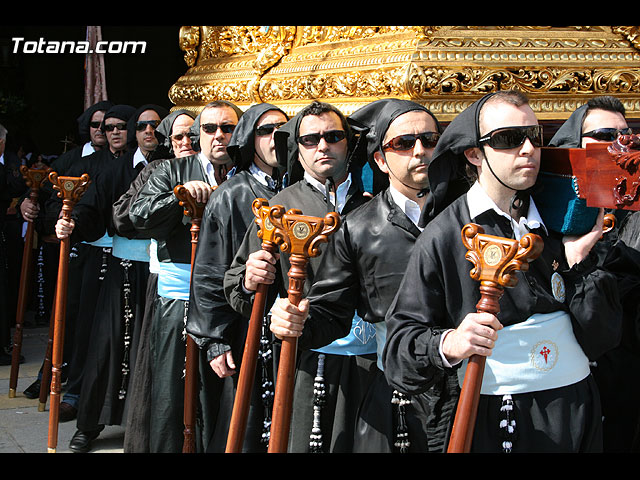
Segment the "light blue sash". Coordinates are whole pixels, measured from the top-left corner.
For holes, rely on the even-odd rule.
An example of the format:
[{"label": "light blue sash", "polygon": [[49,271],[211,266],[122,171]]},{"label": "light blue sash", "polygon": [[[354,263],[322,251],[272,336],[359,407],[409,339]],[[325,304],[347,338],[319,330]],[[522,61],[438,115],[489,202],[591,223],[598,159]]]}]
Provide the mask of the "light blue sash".
[{"label": "light blue sash", "polygon": [[112,255],[118,258],[136,261],[145,262],[150,262],[150,254],[149,252],[150,240],[146,239],[129,239],[116,235],[112,238]]},{"label": "light blue sash", "polygon": [[[574,335],[569,314],[563,311],[544,314],[535,314],[524,322],[508,326],[499,331],[497,340],[491,356],[487,357],[481,390],[481,394],[498,395],[522,393],[556,388],[576,383],[584,379],[590,372],[588,360],[577,341]],[[462,365],[458,372],[459,382],[462,386],[466,365]]]},{"label": "light blue sash", "polygon": [[159,262],[160,271],[158,277],[158,295],[168,298],[174,299],[185,300],[189,300],[189,295],[191,268],[190,264],[177,263]]},{"label": "light blue sash", "polygon": [[314,351],[321,353],[337,355],[365,355],[377,352],[376,337],[376,330],[374,325],[361,319],[357,314],[355,314],[352,323],[351,331],[348,335],[340,339],[336,340],[330,344]]},{"label": "light blue sash", "polygon": [[83,243],[91,245],[97,247],[105,248],[109,248],[112,247],[112,237],[107,234],[109,233],[105,233],[105,235],[99,239],[91,242],[81,242]]}]

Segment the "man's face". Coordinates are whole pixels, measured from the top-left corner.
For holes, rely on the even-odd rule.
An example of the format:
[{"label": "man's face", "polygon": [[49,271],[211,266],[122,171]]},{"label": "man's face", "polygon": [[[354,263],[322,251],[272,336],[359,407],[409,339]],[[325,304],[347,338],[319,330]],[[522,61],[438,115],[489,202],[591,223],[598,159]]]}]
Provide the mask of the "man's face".
[{"label": "man's face", "polygon": [[201,152],[213,165],[222,165],[227,164],[231,160],[227,152],[227,146],[231,138],[235,125],[237,125],[238,119],[236,112],[230,107],[219,107],[215,108],[208,108],[203,111],[200,118],[200,140]]},{"label": "man's face", "polygon": [[270,175],[272,168],[277,166],[277,159],[275,151],[274,132],[288,121],[286,117],[281,111],[273,110],[264,113],[259,119],[256,124],[254,135],[255,135],[254,143],[255,151],[255,162],[257,166]]},{"label": "man's face", "polygon": [[110,150],[115,153],[116,152],[125,149],[127,141],[127,122],[121,119],[114,117],[109,117],[104,122],[105,133]]},{"label": "man's face", "polygon": [[193,149],[191,139],[189,135],[189,131],[194,122],[194,119],[188,115],[178,115],[172,126],[171,142],[174,155],[179,158],[195,154],[196,153]]},{"label": "man's face", "polygon": [[91,143],[95,146],[103,147],[107,144],[107,139],[104,133],[100,127],[104,117],[105,112],[98,109],[92,116],[90,120],[89,134]]},{"label": "man's face", "polygon": [[161,119],[155,110],[149,109],[141,113],[136,123],[136,139],[139,147],[143,154],[148,154],[157,148],[158,142],[154,132]]},{"label": "man's face", "polygon": [[[479,158],[478,163],[472,162],[478,166],[479,181],[489,192],[496,191],[512,194],[512,191],[502,186],[491,172],[488,162],[498,178],[507,185],[516,190],[524,190],[533,186],[537,178],[540,165],[540,147],[534,147],[530,139],[526,138],[522,144],[513,148],[503,149],[493,148],[485,143],[479,151]],[[516,106],[505,102],[492,102],[484,106],[480,122],[480,136],[482,137],[495,130],[505,127],[539,125],[535,114],[529,105]]]},{"label": "man's face", "polygon": [[[380,170],[388,175],[390,182],[395,188],[406,196],[412,197],[421,190],[428,186],[428,166],[431,160],[436,143],[429,143],[426,147],[419,138],[412,137],[412,135],[427,134],[427,140],[436,141],[438,136],[436,123],[431,115],[423,111],[416,110],[401,115],[392,122],[386,132],[382,143],[384,150],[384,154],[379,151],[375,152],[374,158]],[[408,148],[411,141],[415,141],[413,147]]]},{"label": "man's face", "polygon": [[[582,133],[588,133],[598,129],[609,128],[619,130],[623,130],[629,127],[625,118],[621,113],[598,109],[590,109],[583,120]],[[585,148],[588,143],[601,143],[615,140],[615,137],[611,140],[592,138],[594,137],[582,136],[582,148]]]},{"label": "man's face", "polygon": [[[299,153],[299,159],[305,171],[317,180],[323,183],[328,177],[332,177],[337,184],[343,181],[347,175],[347,164],[348,144],[346,137],[334,143],[328,142],[326,138],[320,138],[317,145],[305,145],[298,143]],[[313,115],[307,115],[300,121],[298,139],[307,135],[333,135],[334,131],[346,134],[339,116],[334,112],[326,112],[317,116]]]}]

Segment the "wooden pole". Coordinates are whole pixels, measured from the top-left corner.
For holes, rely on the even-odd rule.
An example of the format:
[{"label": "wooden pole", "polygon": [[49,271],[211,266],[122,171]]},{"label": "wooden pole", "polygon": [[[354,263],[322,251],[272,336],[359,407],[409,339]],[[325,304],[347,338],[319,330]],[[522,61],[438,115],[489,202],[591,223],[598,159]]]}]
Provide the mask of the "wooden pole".
[{"label": "wooden pole", "polygon": [[[242,358],[226,446],[226,453],[241,453],[246,430],[248,414],[256,368],[258,351],[268,289],[268,284],[260,284],[255,294]],[[277,245],[272,237],[274,231],[273,226],[268,219],[269,207],[267,200],[258,197],[252,204],[252,210],[255,216],[258,227],[258,237],[262,239],[262,249],[272,253],[277,251]]]},{"label": "wooden pole", "polygon": [[[33,221],[28,221],[24,244],[17,307],[15,327],[13,342],[12,358],[9,388],[9,397],[14,398],[16,393],[23,333],[24,318],[29,297],[28,293],[33,262],[33,249],[34,227]],[[39,191],[42,185],[47,179],[48,170],[40,169],[28,169],[25,165],[21,165],[20,170],[25,180],[26,185],[30,188],[29,200],[35,203],[38,203]]]},{"label": "wooden pole", "polygon": [[[70,240],[68,236],[60,241],[59,263],[56,287],[54,333],[52,352],[52,360],[49,427],[48,434],[48,453],[55,453],[57,445],[60,395],[61,383],[61,371],[64,336],[69,255],[70,251]],[[80,177],[72,177],[60,176],[55,172],[50,172],[49,178],[54,188],[59,191],[58,196],[63,198],[62,217],[69,220],[74,206],[89,186],[90,179],[88,174],[84,174]]]},{"label": "wooden pole", "polygon": [[[543,248],[543,240],[536,234],[525,234],[520,241],[485,234],[481,226],[474,224],[466,224],[461,231],[462,240],[468,251],[465,258],[475,264],[470,274],[473,279],[479,281],[481,297],[476,306],[478,312],[487,312],[496,315],[500,312],[499,301],[504,291],[504,287],[512,287],[517,284],[516,271],[528,271],[528,263],[539,256]],[[468,453],[471,448],[486,357],[474,354],[469,359],[466,370],[448,447],[448,453]]]},{"label": "wooden pole", "polygon": [[[319,244],[328,241],[328,236],[334,233],[340,226],[340,216],[335,212],[330,212],[323,218],[304,216],[299,210],[293,209],[283,214],[268,216],[276,230],[274,234],[282,251],[290,254],[291,267],[288,273],[289,280],[288,299],[293,305],[298,305],[302,297],[304,284],[306,277],[306,266],[310,258],[320,254]],[[297,337],[285,337],[282,341],[277,375],[268,453],[286,453],[288,444],[293,396],[294,380],[297,348]]]},{"label": "wooden pole", "polygon": [[[185,374],[184,417],[184,437],[182,453],[196,453],[195,430],[196,405],[198,374],[198,348],[192,337],[187,334],[186,339]],[[180,205],[184,207],[184,215],[191,218],[191,272],[193,272],[193,266],[198,242],[201,223],[203,212],[206,205],[198,202],[183,185],[177,185],[174,189],[174,195],[180,200]]]}]

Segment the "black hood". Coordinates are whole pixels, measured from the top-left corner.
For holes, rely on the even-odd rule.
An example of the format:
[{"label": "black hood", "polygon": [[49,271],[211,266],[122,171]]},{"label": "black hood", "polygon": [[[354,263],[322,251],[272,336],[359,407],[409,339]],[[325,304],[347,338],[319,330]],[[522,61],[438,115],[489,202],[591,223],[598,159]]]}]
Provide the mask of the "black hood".
[{"label": "black hood", "polygon": [[90,121],[95,112],[100,111],[106,112],[113,106],[113,102],[106,100],[96,103],[88,108],[77,118],[79,138],[79,142],[83,144],[90,141]]},{"label": "black hood", "polygon": [[261,103],[252,106],[243,113],[234,131],[230,141],[227,147],[227,151],[236,167],[237,171],[247,170],[254,161],[255,151],[255,128],[258,121],[262,115],[269,111],[278,111],[283,113],[288,120],[288,115],[278,107],[267,103]]},{"label": "black hood", "polygon": [[[275,146],[281,175],[287,175],[286,185],[291,185],[304,177],[304,170],[298,159],[299,148],[297,141],[299,127],[303,117],[302,112],[300,112],[274,133]],[[366,139],[367,127],[357,121],[347,118],[347,124],[346,128],[348,145],[348,153],[347,161],[349,164],[348,171],[360,170],[366,161]]]},{"label": "black hood", "polygon": [[588,105],[584,104],[574,111],[558,130],[549,142],[549,147],[570,148],[581,148],[582,142],[582,128],[584,120],[588,110]]},{"label": "black hood", "polygon": [[491,93],[479,99],[454,118],[444,131],[435,148],[428,171],[431,188],[431,192],[421,213],[420,226],[424,226],[447,206],[453,200],[467,191],[470,185],[465,173],[467,162],[464,151],[470,148],[479,147],[479,115],[482,105],[496,93]]},{"label": "black hood", "polygon": [[144,111],[149,110],[153,110],[157,113],[161,120],[166,117],[169,113],[167,109],[161,106],[153,104],[147,104],[142,106],[135,110],[134,114],[130,117],[127,124],[128,140],[129,148],[133,150],[137,149],[136,130],[136,124],[140,116]]}]

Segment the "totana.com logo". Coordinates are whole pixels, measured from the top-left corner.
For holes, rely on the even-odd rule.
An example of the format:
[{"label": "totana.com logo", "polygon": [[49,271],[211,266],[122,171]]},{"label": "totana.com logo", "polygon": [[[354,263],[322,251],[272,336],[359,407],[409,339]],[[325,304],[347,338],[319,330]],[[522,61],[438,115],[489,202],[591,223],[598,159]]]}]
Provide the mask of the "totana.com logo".
[{"label": "totana.com logo", "polygon": [[48,41],[41,37],[37,41],[33,40],[26,41],[23,37],[12,37],[13,53],[23,53],[28,54],[43,53],[47,54],[74,53],[84,54],[95,53],[102,54],[141,53],[145,53],[146,49],[146,41],[100,41],[95,44],[95,48],[91,46],[90,41]]}]

